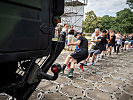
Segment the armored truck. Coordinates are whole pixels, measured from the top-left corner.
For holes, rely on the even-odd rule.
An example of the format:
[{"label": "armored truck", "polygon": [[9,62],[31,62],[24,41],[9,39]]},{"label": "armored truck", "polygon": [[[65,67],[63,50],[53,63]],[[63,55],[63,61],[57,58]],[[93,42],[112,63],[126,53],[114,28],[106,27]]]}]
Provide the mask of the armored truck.
[{"label": "armored truck", "polygon": [[[60,54],[63,49],[65,44],[64,40],[65,36],[66,35],[62,33],[60,41],[52,41],[52,37],[54,36],[54,32],[55,28],[57,25],[61,20],[60,16],[64,13],[64,0],[1,0],[0,3],[0,93],[5,93],[12,96],[14,98],[18,100],[28,100],[28,99],[34,91],[39,84],[41,80],[41,79],[52,80],[56,80],[61,69],[61,66],[58,64],[53,64],[56,59]],[[53,77],[47,73],[50,68],[53,73]]]}]

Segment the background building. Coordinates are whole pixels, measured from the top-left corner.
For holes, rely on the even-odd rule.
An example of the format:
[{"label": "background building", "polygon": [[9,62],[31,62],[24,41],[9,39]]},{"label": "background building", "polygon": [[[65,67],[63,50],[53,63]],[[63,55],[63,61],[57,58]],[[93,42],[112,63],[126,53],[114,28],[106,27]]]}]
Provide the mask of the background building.
[{"label": "background building", "polygon": [[84,6],[87,5],[88,0],[65,0],[65,10],[64,8],[65,11],[63,15],[62,16],[62,24],[73,25],[75,30],[80,31],[78,32],[82,32],[82,23],[84,16]]}]

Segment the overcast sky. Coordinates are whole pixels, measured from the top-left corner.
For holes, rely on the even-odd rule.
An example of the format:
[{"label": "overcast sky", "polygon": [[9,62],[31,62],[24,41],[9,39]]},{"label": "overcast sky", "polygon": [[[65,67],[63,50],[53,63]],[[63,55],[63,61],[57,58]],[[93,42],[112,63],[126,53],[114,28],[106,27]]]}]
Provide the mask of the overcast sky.
[{"label": "overcast sky", "polygon": [[85,13],[90,11],[93,10],[94,11],[96,15],[101,17],[105,15],[116,16],[115,13],[119,11],[124,9],[125,8],[129,8],[127,4],[126,6],[126,0],[88,0],[88,3],[86,7],[85,8]]}]

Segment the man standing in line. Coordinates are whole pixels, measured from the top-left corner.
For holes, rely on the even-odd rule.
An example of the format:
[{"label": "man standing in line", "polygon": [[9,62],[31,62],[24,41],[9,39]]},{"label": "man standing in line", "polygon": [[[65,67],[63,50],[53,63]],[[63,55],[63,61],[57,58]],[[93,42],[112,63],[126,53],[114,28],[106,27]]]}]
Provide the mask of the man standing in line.
[{"label": "man standing in line", "polygon": [[[74,39],[75,30],[74,30],[72,25],[71,25],[69,30],[68,31],[68,44],[71,43],[73,43]],[[71,44],[70,49],[72,51],[73,46]],[[69,45],[68,47],[68,52],[69,50]]]},{"label": "man standing in line", "polygon": [[112,30],[110,30],[110,42],[108,43],[108,47],[110,52],[110,56],[112,53],[112,49],[115,45],[115,38],[116,40],[115,32]]},{"label": "man standing in line", "polygon": [[62,32],[62,26],[60,24],[59,27],[57,29],[57,37],[59,41],[61,30]]},{"label": "man standing in line", "polygon": [[121,44],[121,37],[122,37],[120,33],[121,32],[117,32],[116,36],[115,34],[116,38],[116,43],[114,47],[114,53],[115,51],[117,55],[118,54],[120,50],[119,51]]}]

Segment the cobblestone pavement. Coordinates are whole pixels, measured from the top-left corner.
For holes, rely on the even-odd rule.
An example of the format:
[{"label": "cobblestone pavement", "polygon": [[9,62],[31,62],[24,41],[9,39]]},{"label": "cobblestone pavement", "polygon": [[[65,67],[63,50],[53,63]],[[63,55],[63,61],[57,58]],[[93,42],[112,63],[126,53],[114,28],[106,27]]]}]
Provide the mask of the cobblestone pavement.
[{"label": "cobblestone pavement", "polygon": [[[52,81],[42,80],[42,81],[36,90],[32,95],[29,100],[133,100],[133,50],[129,50],[118,55],[113,54],[113,55],[109,57],[107,56],[103,59],[102,59],[93,66],[88,65],[88,66],[85,67],[85,71],[83,73],[79,68],[79,64],[77,64],[75,69],[74,72],[74,78],[72,79],[68,78],[65,76],[63,76],[59,75],[59,77],[56,81]],[[58,63],[63,64],[65,59],[70,52],[66,51],[68,52],[63,52],[58,58],[56,61]],[[69,72],[67,68],[65,73]],[[53,74],[50,72],[49,70],[49,74]],[[7,99],[2,99],[5,100]]]}]

